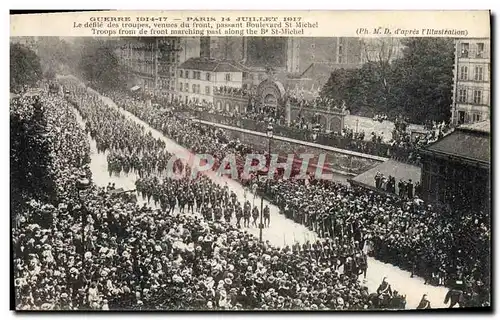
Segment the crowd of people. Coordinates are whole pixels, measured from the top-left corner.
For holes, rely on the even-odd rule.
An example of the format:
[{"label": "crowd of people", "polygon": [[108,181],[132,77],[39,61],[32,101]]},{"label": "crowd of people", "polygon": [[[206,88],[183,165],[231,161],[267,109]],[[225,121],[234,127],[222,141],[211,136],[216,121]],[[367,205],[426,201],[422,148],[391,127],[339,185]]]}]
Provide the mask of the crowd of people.
[{"label": "crowd of people", "polygon": [[[117,196],[103,187],[98,187],[92,183],[88,162],[90,149],[85,130],[81,128],[71,107],[77,107],[86,122],[92,118],[91,130],[100,131],[98,114],[111,111],[91,97],[81,92],[83,99],[55,98],[50,102],[45,101],[48,112],[48,131],[54,142],[54,163],[52,169],[58,172],[57,184],[61,192],[57,203],[49,204],[31,200],[29,210],[14,213],[23,218],[13,232],[14,274],[16,309],[21,310],[204,310],[210,309],[239,310],[259,309],[266,310],[355,310],[383,307],[380,297],[389,297],[386,281],[379,293],[370,293],[358,280],[352,259],[346,259],[343,273],[339,271],[332,258],[337,244],[331,239],[280,248],[259,240],[239,229],[233,221],[191,214],[193,205],[210,208],[236,202],[231,194],[204,178],[192,180],[152,180],[154,175],[142,178],[137,182],[138,191],[155,202],[155,189],[177,197],[186,195],[186,212],[182,206],[184,201],[178,198],[162,209],[154,209],[147,205],[141,206],[131,199]],[[131,140],[123,143],[109,136],[104,145],[109,148],[133,151],[155,148],[155,144],[146,145],[129,132]],[[121,117],[110,117],[108,125],[113,129],[108,134],[123,135],[122,130],[135,130]],[[390,306],[404,308],[403,297],[391,292],[390,297],[397,297],[400,304]],[[203,191],[213,191],[204,197]],[[94,137],[105,137],[95,132]],[[148,133],[142,133],[144,140]],[[157,200],[162,203],[161,195]],[[88,104],[93,108],[83,107]]]},{"label": "crowd of people", "polygon": [[255,88],[250,89],[244,88],[239,88],[227,86],[221,86],[217,87],[214,87],[214,94],[229,95],[241,97],[249,97],[255,95]]},{"label": "crowd of people", "polygon": [[402,198],[413,200],[415,197],[420,198],[422,189],[421,185],[419,181],[413,182],[411,178],[406,181],[400,179],[397,184],[397,191],[396,188],[396,178],[390,175],[386,177],[386,176],[379,172],[377,172],[374,177],[375,183],[376,188],[390,193],[397,194]]},{"label": "crowd of people", "polygon": [[[399,199],[388,198],[360,189],[333,183],[316,182],[306,185],[298,181],[290,180],[274,180],[269,183],[278,191],[271,193],[270,199],[279,206],[283,213],[288,212],[289,217],[308,226],[322,235],[335,237],[336,229],[351,230],[352,238],[347,237],[348,241],[357,242],[352,221],[358,219],[365,231],[361,233],[363,237],[369,235],[374,245],[374,254],[377,259],[395,264],[433,281],[437,273],[441,272],[442,283],[451,283],[459,278],[469,284],[468,289],[482,282],[480,294],[474,290],[475,303],[482,304],[488,302],[487,285],[489,279],[488,263],[486,259],[490,234],[488,215],[481,212],[470,212],[469,208],[464,208],[462,213],[441,211],[406,197]],[[171,131],[168,120],[143,108],[134,109],[124,104],[124,107],[194,152],[209,152],[223,158],[224,153],[234,151],[227,147],[227,140],[222,133],[206,135],[207,132],[217,132],[212,127],[190,125],[186,119],[183,132],[178,125]],[[464,249],[463,242],[474,247],[474,256]],[[311,201],[323,193],[323,200]],[[310,206],[306,211],[303,206]],[[476,231],[471,233],[466,228]],[[325,202],[332,205],[324,206]],[[187,136],[191,139],[181,138]]]},{"label": "crowd of people", "polygon": [[[17,308],[22,309],[291,309],[328,310],[387,307],[402,308],[404,299],[397,293],[392,293],[388,302],[381,293],[370,293],[357,279],[365,271],[366,253],[409,270],[439,284],[448,284],[458,279],[466,283],[472,306],[480,306],[489,303],[488,253],[490,232],[488,216],[484,213],[438,212],[432,207],[406,199],[395,199],[333,182],[288,179],[256,180],[260,191],[287,216],[317,232],[323,238],[319,242],[280,248],[259,241],[239,228],[259,213],[257,208],[246,209],[227,189],[204,178],[174,180],[157,174],[161,171],[158,159],[169,156],[161,142],[100,101],[96,95],[69,81],[64,84],[73,94],[68,97],[47,105],[57,122],[50,130],[61,130],[68,134],[54,136],[55,141],[60,139],[55,170],[62,173],[57,183],[63,194],[59,204],[33,204],[30,212],[22,212],[23,222],[13,231]],[[194,152],[209,153],[221,159],[228,153],[242,155],[252,152],[251,148],[229,140],[222,131],[207,126],[195,125],[191,120],[163,113],[119,92],[110,97],[119,105]],[[85,135],[68,109],[69,104],[78,109],[86,123],[86,129],[99,144],[100,151],[121,156],[121,162],[136,158],[136,164],[129,166],[141,176],[136,184],[137,191],[160,207],[156,210],[113,195],[93,185],[81,192],[75,189],[75,179],[80,175],[90,177],[85,163],[89,150]],[[122,165],[113,170],[126,172]]]}]

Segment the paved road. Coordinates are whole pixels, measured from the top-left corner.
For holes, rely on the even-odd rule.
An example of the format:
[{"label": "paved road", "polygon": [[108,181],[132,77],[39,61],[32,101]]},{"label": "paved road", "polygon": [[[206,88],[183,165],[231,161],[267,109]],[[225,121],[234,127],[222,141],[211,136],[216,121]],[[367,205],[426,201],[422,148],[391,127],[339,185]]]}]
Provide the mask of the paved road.
[{"label": "paved road", "polygon": [[[383,263],[369,257],[369,265],[366,279],[360,278],[367,286],[371,292],[375,292],[383,277],[388,277],[393,289],[407,295],[407,309],[415,309],[423,294],[427,294],[433,308],[445,307],[443,302],[447,289],[443,287],[436,287],[429,285],[424,285],[423,279],[416,277],[410,279],[410,273],[392,265]],[[275,246],[291,245],[295,242],[303,243],[307,240],[314,241],[318,235],[303,226],[285,218],[273,204],[263,201],[270,206],[271,216],[271,228],[264,229],[263,240],[268,240]],[[97,153],[94,140],[92,143],[91,168],[96,185],[105,186],[110,182],[116,183],[116,187],[128,190],[135,188],[136,175],[131,172],[128,176],[122,175],[118,176],[114,175],[110,177],[107,171],[106,155]],[[104,102],[115,107],[129,118],[145,127],[155,138],[159,138],[165,141],[168,152],[177,154],[189,152],[186,149],[166,137],[161,133],[130,113],[117,107],[112,100],[106,97],[101,97]],[[224,177],[217,176],[212,172],[205,172],[213,181],[222,185],[227,184],[229,188],[236,193],[241,202],[244,198],[244,189],[238,182]],[[259,230],[255,228],[245,228],[251,234],[258,236]],[[260,204],[260,198],[255,198],[255,204]],[[253,195],[248,192],[247,197],[252,200]]]}]

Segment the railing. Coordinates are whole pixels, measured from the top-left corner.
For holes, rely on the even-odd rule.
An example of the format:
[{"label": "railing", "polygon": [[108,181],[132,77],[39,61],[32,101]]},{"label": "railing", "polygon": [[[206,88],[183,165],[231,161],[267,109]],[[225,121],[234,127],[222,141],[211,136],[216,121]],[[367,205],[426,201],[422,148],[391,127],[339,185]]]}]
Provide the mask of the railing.
[{"label": "railing", "polygon": [[[411,163],[418,163],[419,159],[419,152],[417,148],[411,147],[403,147],[370,141],[360,140],[353,139],[334,134],[318,133],[316,139],[313,139],[311,130],[295,128],[277,124],[273,124],[273,130],[275,135],[293,139],[316,143],[331,147],[364,153],[381,157],[387,157],[395,159],[399,161]],[[259,132],[266,132],[267,128],[267,123],[251,119],[239,118],[205,112],[197,112],[196,116],[198,119],[216,123]]]}]

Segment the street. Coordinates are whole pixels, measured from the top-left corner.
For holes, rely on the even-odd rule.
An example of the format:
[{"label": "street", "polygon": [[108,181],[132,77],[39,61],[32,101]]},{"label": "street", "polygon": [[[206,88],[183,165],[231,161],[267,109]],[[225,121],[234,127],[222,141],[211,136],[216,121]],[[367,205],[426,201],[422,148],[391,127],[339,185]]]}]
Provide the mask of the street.
[{"label": "street", "polygon": [[[423,279],[416,277],[410,279],[410,273],[394,266],[369,258],[367,276],[365,283],[371,292],[376,291],[383,278],[387,277],[394,290],[406,295],[408,309],[416,308],[423,294],[427,294],[433,308],[442,308],[446,307],[443,303],[447,291],[446,287],[437,287],[429,285],[424,285]],[[317,235],[303,226],[285,218],[274,205],[264,201],[264,205],[268,203],[271,214],[271,226],[263,231],[263,240],[277,246],[290,245],[296,242],[315,241]],[[97,154],[94,141],[92,141],[91,169],[93,173],[94,182],[100,186],[105,186],[110,182],[115,183],[117,188],[128,190],[134,189],[136,176],[134,173],[119,176],[113,175],[110,178],[107,169],[106,154]],[[166,142],[166,149],[171,153],[186,153],[186,149],[167,138],[131,113],[117,107],[111,99],[101,96],[102,101],[116,108],[127,117],[143,126],[152,133],[153,137],[161,139]],[[236,193],[240,201],[244,201],[244,189],[238,182],[224,177],[217,176],[212,172],[205,172],[211,179],[221,185],[227,184],[229,188]],[[249,233],[258,237],[259,228],[246,228]],[[253,195],[248,191],[247,195],[252,203]],[[256,197],[255,204],[260,204],[260,198]],[[139,197],[140,201],[145,201]]]}]

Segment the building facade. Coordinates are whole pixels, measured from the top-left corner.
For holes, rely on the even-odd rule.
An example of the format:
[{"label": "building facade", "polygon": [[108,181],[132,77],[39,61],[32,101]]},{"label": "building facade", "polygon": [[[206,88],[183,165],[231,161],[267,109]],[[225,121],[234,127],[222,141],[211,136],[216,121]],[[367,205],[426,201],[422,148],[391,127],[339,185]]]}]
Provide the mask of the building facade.
[{"label": "building facade", "polygon": [[490,64],[490,39],[486,38],[476,38],[472,39],[459,39],[455,41],[455,54],[454,77],[452,112],[452,117],[451,122],[455,125],[478,122],[486,120],[490,118],[490,108],[491,104],[490,91]]},{"label": "building facade", "polygon": [[177,94],[177,69],[180,64],[192,57],[199,56],[199,38],[190,37],[186,38],[174,37],[152,37],[139,39],[135,38],[128,38],[120,42],[116,49],[117,56],[126,67],[131,78],[132,84],[142,87],[148,93],[171,100]]},{"label": "building facade", "polygon": [[206,58],[191,58],[183,63],[178,67],[177,82],[177,97],[184,103],[214,104],[214,93],[222,87],[241,89],[248,75],[248,69],[241,64],[235,61],[210,59]]},{"label": "building facade", "polygon": [[422,149],[421,153],[422,173],[422,189],[423,201],[436,202],[448,205],[452,208],[459,209],[465,205],[469,205],[476,210],[489,210],[491,200],[490,177],[491,154],[490,121],[486,120],[478,123],[463,125],[459,127],[452,133]]},{"label": "building facade", "polygon": [[[257,86],[268,77],[268,68],[272,67],[277,78],[285,85],[286,89],[316,92],[327,82],[332,71],[339,68],[358,68],[366,61],[366,47],[361,38],[345,37],[311,38],[281,37],[163,37],[155,38],[124,39],[117,49],[118,57],[128,68],[134,79],[134,84],[153,94],[170,98],[181,95],[183,100],[191,98],[213,102],[213,95],[210,89],[202,89],[208,86],[206,82],[212,82],[212,86],[225,85],[242,88],[242,84]],[[203,59],[209,70],[201,69],[188,71],[188,77],[191,71],[203,73],[211,72],[210,81],[201,76],[186,78],[186,71],[180,72],[180,66],[193,58]],[[235,71],[228,82],[223,72],[211,71],[210,66],[215,61],[226,61],[240,70],[244,70],[245,76],[239,71]]]}]

